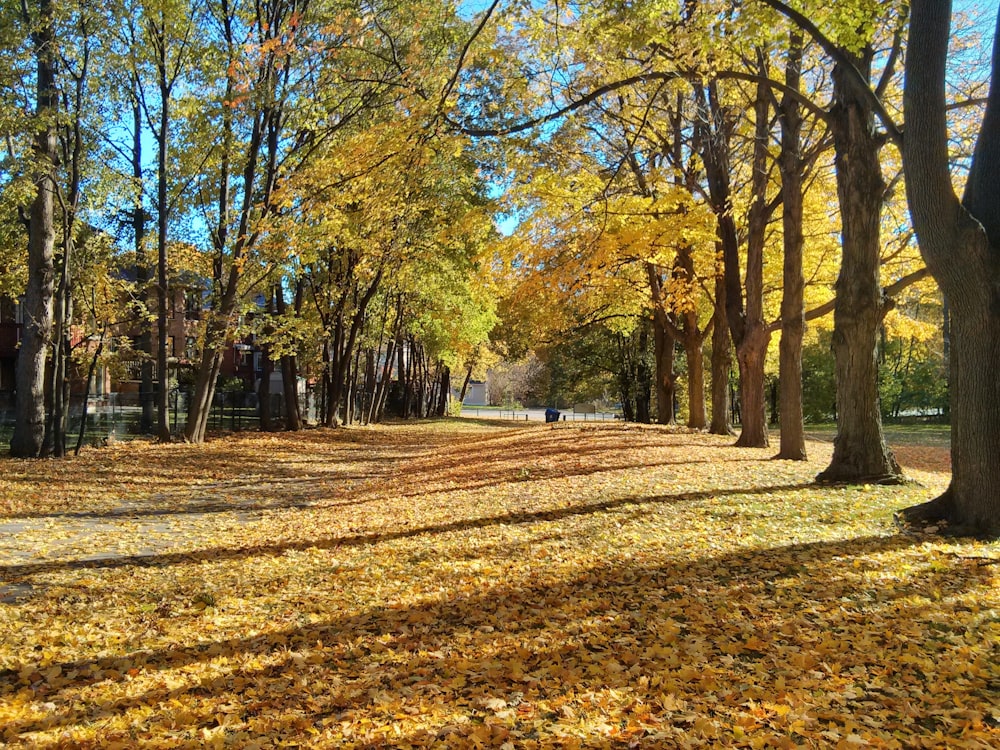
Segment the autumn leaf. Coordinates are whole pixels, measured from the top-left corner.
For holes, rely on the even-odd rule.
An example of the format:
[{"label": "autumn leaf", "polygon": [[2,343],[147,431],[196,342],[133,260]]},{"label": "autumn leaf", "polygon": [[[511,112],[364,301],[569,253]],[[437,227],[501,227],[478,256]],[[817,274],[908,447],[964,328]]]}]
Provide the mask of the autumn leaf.
[{"label": "autumn leaf", "polygon": [[0,577],[0,740],[12,747],[429,747],[460,748],[748,747],[991,747],[1000,743],[996,644],[1000,635],[997,545],[898,532],[892,512],[946,487],[948,476],[923,448],[926,465],[905,467],[930,485],[817,487],[811,479],[829,458],[829,443],[810,443],[810,462],[772,461],[767,450],[738,449],[714,435],[621,425],[551,426],[456,421],[229,437],[198,446],[137,442],[91,451],[65,463],[1,459]]}]

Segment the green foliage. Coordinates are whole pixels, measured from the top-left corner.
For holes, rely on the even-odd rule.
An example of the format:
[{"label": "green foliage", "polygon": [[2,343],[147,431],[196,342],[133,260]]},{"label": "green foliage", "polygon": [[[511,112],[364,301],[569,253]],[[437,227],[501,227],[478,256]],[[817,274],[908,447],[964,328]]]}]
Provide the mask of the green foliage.
[{"label": "green foliage", "polygon": [[606,399],[615,392],[615,373],[619,362],[615,345],[615,335],[604,327],[593,326],[573,331],[539,350],[538,355],[544,366],[536,380],[535,405],[566,408],[575,403]]},{"label": "green foliage", "polygon": [[882,413],[884,417],[893,418],[916,414],[925,415],[944,415],[948,409],[948,389],[944,362],[939,351],[934,351],[915,339],[897,339],[888,339],[883,345],[879,384]]},{"label": "green foliage", "polygon": [[832,332],[821,328],[816,340],[804,345],[802,355],[803,399],[803,418],[806,423],[821,423],[833,421],[836,411],[836,396],[833,355],[831,350]]},{"label": "green foliage", "polygon": [[[879,388],[882,414],[884,418],[895,419],[919,415],[933,416],[948,413],[948,392],[946,372],[940,349],[940,341],[924,343],[915,338],[885,335],[880,345]],[[830,349],[832,333],[827,330],[821,330],[815,340],[803,347],[803,410],[806,423],[821,423],[833,421],[836,414],[833,354]]]}]

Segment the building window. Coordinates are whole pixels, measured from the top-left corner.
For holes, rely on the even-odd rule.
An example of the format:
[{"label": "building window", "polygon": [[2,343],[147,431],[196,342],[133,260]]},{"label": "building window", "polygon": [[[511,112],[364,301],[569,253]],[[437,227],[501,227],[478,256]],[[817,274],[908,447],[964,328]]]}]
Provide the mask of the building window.
[{"label": "building window", "polygon": [[22,323],[21,306],[19,302],[8,297],[4,296],[0,298],[0,322],[5,323]]},{"label": "building window", "polygon": [[201,293],[196,290],[190,290],[185,292],[185,319],[190,320],[199,320],[201,316],[202,306]]}]

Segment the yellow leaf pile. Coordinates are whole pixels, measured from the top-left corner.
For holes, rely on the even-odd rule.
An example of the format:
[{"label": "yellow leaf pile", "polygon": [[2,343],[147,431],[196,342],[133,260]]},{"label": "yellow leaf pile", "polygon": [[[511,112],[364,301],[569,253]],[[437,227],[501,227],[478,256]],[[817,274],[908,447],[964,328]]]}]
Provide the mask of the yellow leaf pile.
[{"label": "yellow leaf pile", "polygon": [[1000,747],[1000,599],[997,545],[897,533],[892,511],[931,497],[948,479],[934,467],[907,466],[926,486],[816,488],[810,480],[829,461],[829,444],[810,443],[811,462],[771,462],[769,451],[734,449],[725,438],[624,426],[521,425],[446,421],[424,424],[227,437],[199,447],[130,442],[63,462],[0,460],[0,742],[12,747],[147,748],[343,748],[986,747]]}]

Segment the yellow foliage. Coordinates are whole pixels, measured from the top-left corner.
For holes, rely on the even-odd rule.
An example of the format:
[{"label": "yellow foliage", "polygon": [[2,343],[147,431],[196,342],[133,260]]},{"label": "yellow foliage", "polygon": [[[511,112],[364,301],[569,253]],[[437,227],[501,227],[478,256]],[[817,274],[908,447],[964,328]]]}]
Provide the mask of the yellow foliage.
[{"label": "yellow foliage", "polygon": [[514,748],[855,746],[996,746],[1000,741],[995,694],[998,595],[996,545],[896,533],[890,514],[945,487],[948,468],[934,465],[931,449],[898,453],[926,487],[817,487],[811,480],[830,458],[829,443],[809,443],[809,462],[774,462],[770,451],[733,448],[728,438],[629,426],[527,426],[454,420],[429,424],[241,436],[197,446],[132,443],[88,452],[67,463],[0,459],[0,504],[7,533],[0,535],[0,742],[24,747],[395,747]]}]

